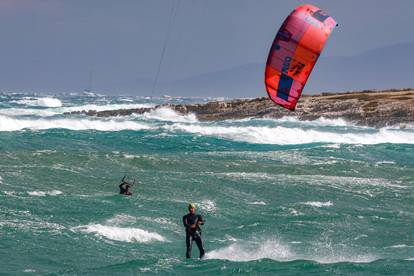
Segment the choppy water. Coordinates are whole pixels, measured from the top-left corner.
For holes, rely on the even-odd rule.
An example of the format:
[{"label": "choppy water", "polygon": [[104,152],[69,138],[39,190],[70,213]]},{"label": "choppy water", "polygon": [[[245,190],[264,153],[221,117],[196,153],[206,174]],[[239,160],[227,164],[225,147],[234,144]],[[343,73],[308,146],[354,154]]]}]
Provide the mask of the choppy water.
[{"label": "choppy water", "polygon": [[[305,123],[291,118],[209,122],[198,122],[194,116],[180,116],[168,109],[160,109],[148,114],[106,119],[63,115],[64,112],[86,109],[101,110],[155,105],[164,102],[202,102],[208,99],[110,97],[80,94],[49,96],[2,94],[0,100],[0,271],[6,274],[93,274],[97,275],[157,273],[178,275],[200,273],[216,275],[233,273],[298,275],[312,273],[316,275],[349,274],[363,275],[376,274],[410,275],[414,273],[414,129],[393,127],[378,129],[358,127],[342,120],[321,119]],[[206,221],[203,231],[207,253],[206,260],[186,260],[184,234],[181,219],[186,212],[187,202],[196,202]],[[123,197],[117,194],[117,185],[124,174],[138,178],[133,197]],[[199,255],[195,247],[193,257]]]}]

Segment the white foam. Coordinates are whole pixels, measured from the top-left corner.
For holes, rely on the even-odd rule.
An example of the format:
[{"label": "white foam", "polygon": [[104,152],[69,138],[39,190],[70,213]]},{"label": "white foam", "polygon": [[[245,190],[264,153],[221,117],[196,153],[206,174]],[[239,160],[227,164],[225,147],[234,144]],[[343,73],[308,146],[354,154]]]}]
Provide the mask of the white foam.
[{"label": "white foam", "polygon": [[109,226],[98,224],[91,224],[80,228],[81,231],[88,233],[95,233],[96,235],[105,237],[112,240],[127,242],[131,242],[148,243],[154,241],[167,241],[164,237],[154,232],[150,232],[142,229],[136,228]]},{"label": "white foam", "polygon": [[62,106],[62,102],[59,99],[47,97],[24,97],[23,99],[15,101],[14,102],[18,104],[31,106],[48,107],[60,107]]},{"label": "white foam", "polygon": [[56,150],[49,150],[45,149],[47,150],[36,150],[36,152],[34,154],[38,155],[43,154],[49,154],[56,153]]},{"label": "white foam", "polygon": [[52,190],[50,191],[35,191],[27,192],[29,195],[34,196],[44,196],[48,195],[50,196],[54,196],[58,195],[63,194],[63,192],[58,190]]},{"label": "white foam", "polygon": [[125,159],[133,159],[140,158],[140,156],[138,155],[125,154],[123,155]]},{"label": "white foam", "polygon": [[254,202],[248,202],[248,204],[253,205],[267,205],[265,202],[261,201],[256,201]]},{"label": "white foam", "polygon": [[217,209],[215,202],[211,200],[203,200],[199,205],[202,210],[209,212],[215,212]]},{"label": "white foam", "polygon": [[369,236],[365,234],[361,234],[359,235],[358,236],[354,238],[354,240],[358,240],[362,238],[366,238]]},{"label": "white foam", "polygon": [[[104,96],[104,95],[97,93],[96,93],[89,91],[84,91],[80,94],[83,95],[91,97],[95,97]],[[78,95],[78,93],[73,93],[74,95]]]},{"label": "white foam", "polygon": [[142,116],[147,119],[152,119],[161,121],[182,122],[191,123],[198,122],[198,121],[195,115],[193,114],[182,115],[171,109],[166,107],[162,107],[143,114]]},{"label": "white foam", "polygon": [[403,244],[396,244],[398,245],[394,245],[387,247],[390,248],[409,248],[414,247],[414,246]]},{"label": "white foam", "polygon": [[339,144],[328,144],[330,145],[325,145],[321,147],[327,148],[330,148],[337,149],[341,148],[341,145]]},{"label": "white foam", "polygon": [[294,216],[298,216],[305,215],[301,212],[296,210],[297,209],[291,208],[286,209],[288,210],[288,214]]},{"label": "white foam", "polygon": [[133,102],[133,100],[128,98],[120,98],[119,101],[128,102]]},{"label": "white foam", "polygon": [[351,253],[347,254],[339,252],[338,253],[336,252],[332,254],[332,252],[324,256],[314,256],[316,257],[303,258],[306,260],[310,260],[315,261],[319,263],[325,264],[340,263],[346,262],[351,263],[370,263],[379,259],[375,256],[374,255],[360,254],[355,254]]},{"label": "white foam", "polygon": [[[342,250],[324,250],[327,248],[313,248],[307,253],[303,253],[303,248],[299,254],[295,252],[288,246],[284,244],[277,239],[271,239],[260,242],[254,241],[239,241],[223,248],[211,251],[206,254],[206,259],[219,259],[237,262],[245,262],[263,259],[270,259],[284,262],[298,260],[304,260],[315,261],[319,263],[338,263],[342,262],[361,263],[367,263],[372,262],[378,259],[377,257],[367,254],[359,254],[345,248]],[[290,244],[303,244],[300,242],[293,242]]]},{"label": "white foam", "polygon": [[[288,122],[301,124],[305,125],[316,126],[338,126],[342,127],[347,126],[356,126],[352,122],[348,122],[342,118],[330,119],[323,117],[313,120],[300,120],[299,118],[292,116],[287,116],[277,119],[272,119],[273,120],[277,122]],[[271,118],[265,118],[267,119],[271,119]]]},{"label": "white foam", "polygon": [[226,247],[212,251],[207,253],[205,259],[217,259],[228,260],[236,262],[244,262],[257,260],[262,259],[271,259],[281,261],[285,260],[286,261],[290,260],[294,258],[294,254],[290,251],[289,247],[282,244],[277,240],[270,240],[260,243],[244,243],[240,242],[234,243]]},{"label": "white foam", "polygon": [[12,118],[0,115],[0,131],[17,131],[25,129],[36,130],[55,129],[86,130],[112,131],[131,130],[135,130],[150,129],[150,127],[144,124],[132,121],[108,119],[80,119],[76,118],[56,119],[24,119]]},{"label": "white foam", "polygon": [[333,203],[330,201],[325,202],[315,201],[311,201],[309,202],[305,202],[302,204],[306,205],[319,208],[324,207],[328,207],[333,206]]},{"label": "white foam", "polygon": [[382,164],[392,165],[397,164],[393,161],[384,160],[382,161],[378,161],[374,164],[377,165],[384,165]]},{"label": "white foam", "polygon": [[0,109],[0,115],[11,116],[31,116],[50,117],[58,114],[57,112],[53,111],[50,110],[52,109],[41,109],[21,108],[7,108],[3,109]]},{"label": "white foam", "polygon": [[351,132],[342,133],[330,131],[323,131],[311,129],[289,128],[280,126],[272,127],[268,127],[246,126],[242,127],[230,126],[214,126],[203,124],[184,124],[176,123],[176,124],[165,126],[168,131],[181,131],[203,135],[213,136],[238,141],[259,144],[267,144],[290,145],[300,144],[321,143],[352,144],[366,144],[399,143],[414,144],[414,133],[409,131],[399,130],[393,130],[385,128],[368,132],[351,133]]},{"label": "white foam", "polygon": [[59,109],[58,109],[61,113],[66,112],[70,112],[81,111],[85,110],[86,111],[92,110],[99,111],[113,110],[124,109],[130,109],[147,108],[151,108],[155,106],[155,104],[109,104],[105,105],[87,104],[88,105],[74,106],[70,107],[66,107]]},{"label": "white foam", "polygon": [[114,217],[107,220],[106,220],[105,224],[111,225],[114,226],[119,226],[127,224],[132,222],[136,222],[136,217],[126,214],[118,214],[114,216]]},{"label": "white foam", "polygon": [[0,185],[2,183],[3,179],[0,175]]}]

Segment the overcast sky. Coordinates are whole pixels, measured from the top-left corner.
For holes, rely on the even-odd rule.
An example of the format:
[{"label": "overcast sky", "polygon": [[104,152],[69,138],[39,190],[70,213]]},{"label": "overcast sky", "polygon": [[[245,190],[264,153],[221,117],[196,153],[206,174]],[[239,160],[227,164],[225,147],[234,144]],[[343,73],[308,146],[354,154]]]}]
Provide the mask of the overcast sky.
[{"label": "overcast sky", "polygon": [[[176,80],[250,63],[265,63],[270,45],[282,22],[293,9],[305,1],[254,0],[77,0],[0,0],[0,75],[0,91],[40,90],[67,91],[82,90],[88,86],[89,71],[94,73],[94,86],[105,91],[105,83],[111,83],[112,87],[128,79],[137,81],[154,78],[167,34],[172,8],[176,11],[160,74],[161,81]],[[305,2],[316,5],[330,14],[339,24],[326,45],[322,56],[351,56],[368,50],[406,42],[414,42],[413,20],[414,1],[408,0],[349,0],[345,1],[323,0],[314,0]]]}]

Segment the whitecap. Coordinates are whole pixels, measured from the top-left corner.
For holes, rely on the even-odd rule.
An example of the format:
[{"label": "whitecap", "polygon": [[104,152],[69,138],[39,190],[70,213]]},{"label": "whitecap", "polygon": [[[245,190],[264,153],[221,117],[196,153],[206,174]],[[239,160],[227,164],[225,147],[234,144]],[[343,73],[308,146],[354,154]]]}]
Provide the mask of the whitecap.
[{"label": "whitecap", "polygon": [[166,130],[174,132],[181,131],[207,136],[211,136],[243,142],[258,144],[296,145],[299,144],[323,143],[346,144],[382,144],[380,143],[410,144],[414,144],[414,133],[402,130],[393,130],[384,128],[367,132],[349,132],[343,133],[331,131],[325,131],[313,129],[291,128],[279,126],[274,127],[262,126],[227,126],[200,124],[189,124],[174,123],[176,124],[163,126]]},{"label": "whitecap", "polygon": [[360,254],[344,254],[338,253],[340,254],[336,254],[318,257],[318,256],[307,258],[305,259],[316,261],[316,262],[324,264],[341,263],[345,262],[350,263],[370,263],[379,259],[375,256],[374,255]]},{"label": "whitecap", "polygon": [[267,205],[265,202],[261,201],[255,201],[253,202],[248,202],[248,204],[253,205]]},{"label": "whitecap", "polygon": [[138,155],[127,154],[123,154],[123,157],[126,159],[133,159],[140,158],[140,156]]},{"label": "whitecap", "polygon": [[381,165],[392,165],[397,164],[393,161],[383,160],[381,161],[377,161],[375,164],[376,166]]},{"label": "whitecap", "polygon": [[288,213],[291,215],[296,216],[305,215],[299,211],[298,211],[293,208],[288,208]]},{"label": "whitecap", "polygon": [[328,207],[333,206],[333,203],[330,201],[325,202],[315,201],[308,201],[310,202],[306,202],[302,203],[302,204],[310,206],[319,208],[324,207]]},{"label": "whitecap", "polygon": [[126,214],[118,214],[113,217],[109,219],[106,220],[105,224],[108,224],[114,226],[119,226],[131,223],[132,222],[136,222],[136,217]]},{"label": "whitecap", "polygon": [[[348,248],[343,248],[336,250],[332,248],[327,249],[323,247],[313,247],[308,250],[301,249],[301,253],[297,253],[290,247],[279,240],[274,238],[274,239],[247,241],[240,240],[225,247],[211,251],[206,254],[206,259],[216,259],[227,260],[235,262],[246,262],[264,259],[270,259],[284,262],[298,260],[305,260],[314,261],[320,263],[339,263],[343,262],[360,263],[367,263],[372,262],[378,259],[377,257],[369,254],[360,254]],[[292,246],[303,243],[295,241],[291,242]]]},{"label": "whitecap", "polygon": [[119,101],[126,102],[133,102],[134,100],[133,99],[125,98],[120,98]]},{"label": "whitecap", "polygon": [[111,104],[101,105],[91,104],[87,104],[85,105],[75,106],[60,108],[61,109],[56,109],[56,111],[60,111],[60,113],[69,112],[84,111],[88,111],[93,110],[98,112],[101,111],[113,110],[130,109],[151,108],[155,106],[155,104]]},{"label": "whitecap", "polygon": [[398,244],[394,245],[387,247],[385,248],[409,248],[414,247],[414,246],[403,244]]},{"label": "whitecap", "polygon": [[138,228],[125,227],[107,226],[99,224],[89,224],[91,225],[82,226],[78,228],[82,231],[88,233],[93,233],[99,236],[102,236],[111,240],[121,241],[126,242],[131,242],[148,243],[154,241],[167,241],[164,237],[155,232],[151,232]]},{"label": "whitecap", "polygon": [[18,108],[3,108],[5,109],[0,109],[0,115],[10,116],[14,117],[19,116],[33,116],[46,117],[50,117],[55,115],[59,113],[54,111],[50,109],[46,109]]},{"label": "whitecap", "polygon": [[57,98],[43,97],[23,97],[25,98],[19,100],[13,101],[11,102],[14,102],[18,104],[31,106],[48,107],[60,107],[62,106],[62,102],[58,99]]},{"label": "whitecap", "polygon": [[211,200],[203,200],[199,205],[201,209],[207,212],[215,212],[217,209],[215,202]]},{"label": "whitecap", "polygon": [[257,260],[262,259],[271,259],[280,261],[287,260],[291,260],[294,256],[289,247],[283,244],[277,240],[269,240],[259,243],[237,242],[223,248],[211,251],[206,254],[206,259],[217,259],[228,260],[236,262],[244,262]]},{"label": "whitecap", "polygon": [[18,119],[0,115],[0,131],[17,131],[25,129],[35,130],[56,129],[85,130],[111,131],[132,130],[137,130],[150,129],[151,127],[145,124],[139,123],[133,121],[106,119],[77,119],[73,118],[57,119]]},{"label": "whitecap", "polygon": [[198,121],[195,115],[190,113],[191,114],[185,114],[187,115],[180,114],[170,108],[166,107],[162,107],[150,111],[150,112],[145,113],[141,116],[146,119],[150,119],[162,121],[181,122],[189,123],[193,123],[198,122]]},{"label": "whitecap", "polygon": [[63,194],[63,192],[58,190],[52,190],[50,191],[35,191],[27,192],[29,195],[34,196],[44,196],[48,195],[50,196],[54,196],[58,195]]},{"label": "whitecap", "polygon": [[275,121],[278,122],[285,122],[296,123],[304,125],[315,126],[334,126],[339,127],[350,126],[354,127],[357,126],[353,123],[347,121],[342,118],[328,119],[330,118],[321,117],[317,119],[313,120],[301,120],[297,117],[293,116],[284,116],[284,117],[277,119],[267,118],[265,119],[270,119]]}]

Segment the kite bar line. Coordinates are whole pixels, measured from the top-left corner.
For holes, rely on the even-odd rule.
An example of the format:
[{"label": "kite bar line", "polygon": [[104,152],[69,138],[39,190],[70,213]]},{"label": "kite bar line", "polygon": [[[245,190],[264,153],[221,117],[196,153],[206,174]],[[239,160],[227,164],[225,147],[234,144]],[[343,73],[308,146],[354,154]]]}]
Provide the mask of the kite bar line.
[{"label": "kite bar line", "polygon": [[168,25],[167,33],[163,46],[156,74],[154,80],[152,88],[151,95],[153,95],[156,89],[157,84],[162,64],[166,50],[170,36],[170,35],[177,12],[180,4],[180,0],[173,1],[171,8],[170,17],[170,19]]}]

